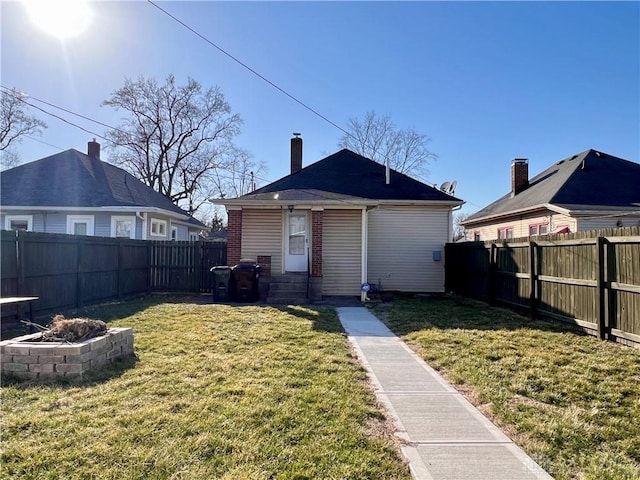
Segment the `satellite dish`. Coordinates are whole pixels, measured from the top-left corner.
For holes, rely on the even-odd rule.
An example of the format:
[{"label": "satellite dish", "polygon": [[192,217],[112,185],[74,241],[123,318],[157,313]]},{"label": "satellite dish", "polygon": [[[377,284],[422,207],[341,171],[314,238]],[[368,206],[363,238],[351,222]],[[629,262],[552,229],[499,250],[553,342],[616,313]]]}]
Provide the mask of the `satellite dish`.
[{"label": "satellite dish", "polygon": [[449,187],[448,193],[452,195],[454,194],[456,186],[457,186],[457,181],[453,180],[455,181],[452,181]]},{"label": "satellite dish", "polygon": [[450,182],[446,181],[448,182],[445,182],[441,185],[440,190],[443,192],[447,192],[450,187]]}]

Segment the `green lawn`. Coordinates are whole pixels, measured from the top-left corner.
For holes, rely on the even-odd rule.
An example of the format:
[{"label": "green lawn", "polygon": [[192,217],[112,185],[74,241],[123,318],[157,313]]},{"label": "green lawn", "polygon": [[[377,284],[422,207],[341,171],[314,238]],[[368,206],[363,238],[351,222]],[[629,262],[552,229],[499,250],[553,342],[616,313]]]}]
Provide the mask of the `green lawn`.
[{"label": "green lawn", "polygon": [[151,298],[96,308],[83,313],[116,326],[134,327],[136,359],[122,362],[96,377],[62,385],[32,385],[4,383],[1,392],[1,477],[15,479],[340,479],[410,479],[408,469],[386,431],[383,414],[367,384],[365,372],[354,359],[334,310],[320,308],[247,306],[239,307],[193,303],[184,299]]},{"label": "green lawn", "polygon": [[434,298],[430,299],[399,299],[390,306],[376,306],[373,311],[388,321],[390,327],[432,366],[438,370],[556,479],[605,480],[640,479],[640,350],[608,343],[576,332],[557,323],[534,321],[509,311],[470,301]]}]

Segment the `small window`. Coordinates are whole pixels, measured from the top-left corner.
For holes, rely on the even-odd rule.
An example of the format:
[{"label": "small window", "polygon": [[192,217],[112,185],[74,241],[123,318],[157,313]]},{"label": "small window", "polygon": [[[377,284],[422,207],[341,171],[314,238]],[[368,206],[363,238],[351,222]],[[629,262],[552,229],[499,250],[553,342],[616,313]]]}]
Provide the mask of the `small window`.
[{"label": "small window", "polygon": [[13,230],[32,231],[32,215],[7,215],[5,219],[5,230]]},{"label": "small window", "polygon": [[480,232],[474,232],[473,237],[474,241],[481,241],[481,237]]},{"label": "small window", "polygon": [[67,234],[93,236],[94,234],[94,218],[91,214],[90,216],[84,215],[67,215]]},{"label": "small window", "polygon": [[189,241],[190,241],[194,242],[199,240],[199,236],[197,232],[190,232],[189,235]]},{"label": "small window", "polygon": [[498,229],[498,239],[509,239],[513,238],[513,228],[511,227],[504,227],[506,228],[502,228]]},{"label": "small window", "polygon": [[163,220],[151,219],[151,236],[159,236],[166,237],[167,233],[167,222]]},{"label": "small window", "polygon": [[534,224],[529,226],[529,236],[542,235],[544,235],[548,233],[548,225],[546,224]]},{"label": "small window", "polygon": [[135,238],[135,217],[131,216],[112,216],[111,219],[111,236],[117,238]]},{"label": "small window", "polygon": [[178,237],[178,229],[176,226],[172,226],[171,229],[171,240],[176,241]]}]

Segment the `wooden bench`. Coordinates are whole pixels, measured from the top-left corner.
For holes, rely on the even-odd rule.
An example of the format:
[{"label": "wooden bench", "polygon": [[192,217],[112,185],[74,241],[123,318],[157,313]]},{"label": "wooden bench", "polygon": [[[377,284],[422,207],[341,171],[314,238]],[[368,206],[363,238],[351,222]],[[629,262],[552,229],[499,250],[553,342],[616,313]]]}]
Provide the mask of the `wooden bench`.
[{"label": "wooden bench", "polygon": [[[32,324],[34,322],[33,313],[33,302],[39,299],[39,297],[8,297],[0,298],[0,308],[6,305],[16,305],[18,309],[17,313],[18,321],[20,320],[20,306],[24,304],[28,304],[29,308],[29,320]],[[30,333],[33,333],[33,326],[29,324],[29,329]]]}]

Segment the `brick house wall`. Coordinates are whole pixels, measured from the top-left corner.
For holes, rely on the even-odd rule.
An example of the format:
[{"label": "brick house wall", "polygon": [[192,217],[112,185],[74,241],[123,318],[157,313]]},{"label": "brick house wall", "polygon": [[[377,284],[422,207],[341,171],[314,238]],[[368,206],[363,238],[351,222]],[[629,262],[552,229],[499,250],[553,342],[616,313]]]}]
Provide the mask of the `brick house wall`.
[{"label": "brick house wall", "polygon": [[229,210],[228,213],[227,260],[228,265],[232,266],[238,264],[241,258],[242,232],[242,210]]}]

